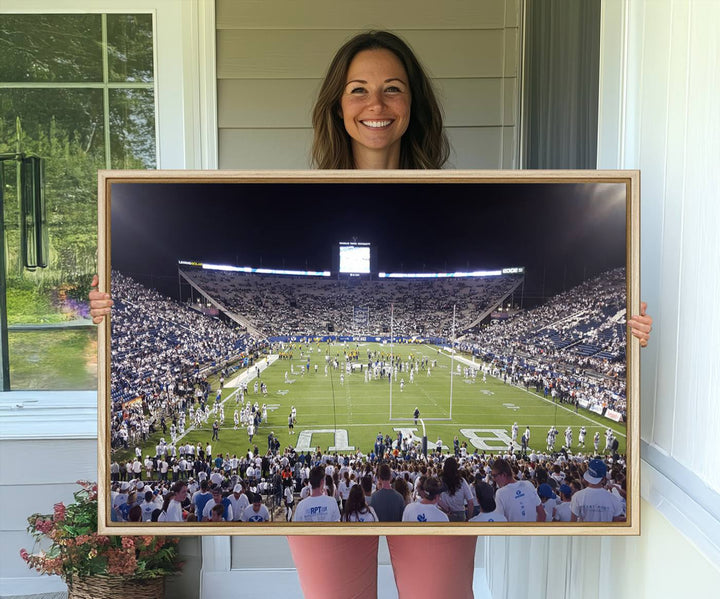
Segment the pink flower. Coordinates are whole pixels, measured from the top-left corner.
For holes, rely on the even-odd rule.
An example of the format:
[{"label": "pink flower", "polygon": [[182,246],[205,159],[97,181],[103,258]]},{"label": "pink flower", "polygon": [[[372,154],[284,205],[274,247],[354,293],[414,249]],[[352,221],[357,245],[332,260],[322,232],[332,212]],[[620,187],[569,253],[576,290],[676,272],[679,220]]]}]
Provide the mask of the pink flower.
[{"label": "pink flower", "polygon": [[110,549],[108,552],[108,573],[118,575],[128,575],[134,573],[135,569],[137,565],[137,561],[134,553],[125,549]]},{"label": "pink flower", "polygon": [[45,520],[41,518],[38,518],[35,523],[35,528],[40,532],[44,534],[48,534],[53,528],[53,522],[50,520]]},{"label": "pink flower", "polygon": [[122,543],[122,547],[128,549],[134,549],[135,547],[135,543],[133,538],[129,537],[123,537],[121,543]]},{"label": "pink flower", "polygon": [[30,557],[30,556],[26,549],[22,548],[20,551],[20,557],[26,562],[28,562]]},{"label": "pink flower", "polygon": [[54,504],[54,520],[57,522],[64,521],[66,514],[66,506],[62,502]]}]

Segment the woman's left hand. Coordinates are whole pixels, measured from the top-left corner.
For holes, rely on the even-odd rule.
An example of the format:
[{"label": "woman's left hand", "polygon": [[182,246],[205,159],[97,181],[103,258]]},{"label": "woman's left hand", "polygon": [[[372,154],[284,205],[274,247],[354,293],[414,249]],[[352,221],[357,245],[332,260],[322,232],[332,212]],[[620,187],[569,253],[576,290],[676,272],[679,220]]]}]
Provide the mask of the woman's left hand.
[{"label": "woman's left hand", "polygon": [[91,284],[91,291],[89,292],[90,314],[94,323],[99,324],[104,320],[105,316],[110,313],[110,309],[113,304],[110,294],[98,291],[97,287],[99,282],[98,275],[94,275]]},{"label": "woman's left hand", "polygon": [[652,317],[646,314],[647,305],[645,301],[640,303],[640,315],[635,315],[627,320],[627,323],[633,336],[639,339],[640,345],[642,347],[647,347],[653,321]]}]

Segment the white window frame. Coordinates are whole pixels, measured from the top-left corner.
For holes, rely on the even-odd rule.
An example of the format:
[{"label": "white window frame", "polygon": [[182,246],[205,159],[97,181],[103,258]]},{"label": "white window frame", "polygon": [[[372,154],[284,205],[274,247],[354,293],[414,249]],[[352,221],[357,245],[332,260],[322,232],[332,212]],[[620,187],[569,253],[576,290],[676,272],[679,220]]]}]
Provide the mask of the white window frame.
[{"label": "white window frame", "polygon": [[217,169],[217,126],[215,48],[215,3],[208,0],[165,0],[125,1],[119,9],[116,0],[26,0],[21,3],[10,0],[0,0],[0,14],[32,14],[113,13],[117,14],[148,13],[153,15],[157,154],[157,167],[163,169]]},{"label": "white window frame", "polygon": [[[157,167],[163,169],[217,169],[217,130],[215,44],[215,3],[211,0],[128,0],[119,7],[116,0],[25,0],[21,3],[14,0],[0,0],[0,14],[65,14],[110,13],[121,14],[144,13],[153,15]],[[97,438],[97,391],[0,391],[0,439]],[[37,426],[40,421],[55,424],[46,426]]]}]

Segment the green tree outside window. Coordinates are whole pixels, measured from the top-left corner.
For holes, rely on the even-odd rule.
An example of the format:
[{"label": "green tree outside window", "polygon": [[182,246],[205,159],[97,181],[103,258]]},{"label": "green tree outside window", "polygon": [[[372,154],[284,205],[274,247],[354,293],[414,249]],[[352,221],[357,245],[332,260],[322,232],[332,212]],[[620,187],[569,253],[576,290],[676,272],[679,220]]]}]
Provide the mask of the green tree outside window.
[{"label": "green tree outside window", "polygon": [[16,164],[12,159],[0,163],[4,173],[2,242],[5,250],[5,272],[0,274],[5,284],[11,389],[96,389],[96,331],[89,319],[86,299],[92,274],[97,271],[97,169],[156,168],[155,104],[152,15],[88,14],[0,15],[0,154],[19,152],[40,156],[45,160],[45,191],[50,260],[46,269],[25,270],[20,251],[20,220],[16,182]]}]

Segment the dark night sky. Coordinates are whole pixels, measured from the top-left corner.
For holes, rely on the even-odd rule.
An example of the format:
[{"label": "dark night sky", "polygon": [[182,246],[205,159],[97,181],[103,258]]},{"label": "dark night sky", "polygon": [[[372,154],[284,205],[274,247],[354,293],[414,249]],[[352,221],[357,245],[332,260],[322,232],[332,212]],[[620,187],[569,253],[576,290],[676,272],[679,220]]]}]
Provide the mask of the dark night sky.
[{"label": "dark night sky", "polygon": [[370,241],[377,256],[376,268],[381,271],[440,272],[526,266],[526,295],[554,294],[598,273],[625,264],[625,184],[567,183],[420,183],[269,183],[258,184],[176,183],[113,183],[111,193],[111,266],[167,293],[177,292],[177,259],[184,259],[252,267],[324,270],[335,270],[338,241]]}]

